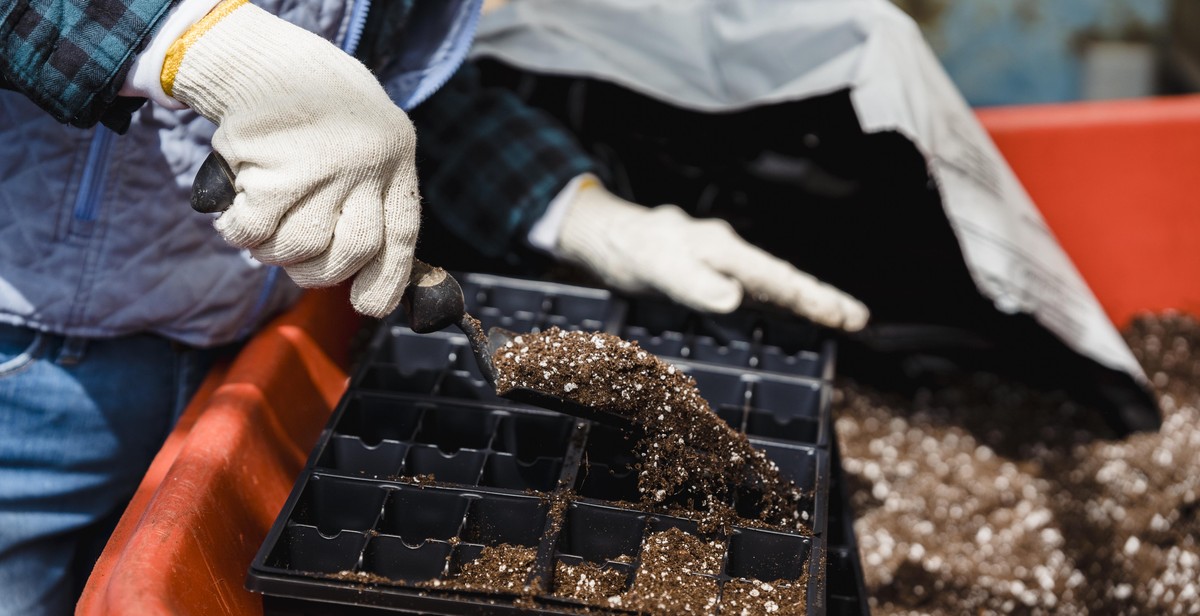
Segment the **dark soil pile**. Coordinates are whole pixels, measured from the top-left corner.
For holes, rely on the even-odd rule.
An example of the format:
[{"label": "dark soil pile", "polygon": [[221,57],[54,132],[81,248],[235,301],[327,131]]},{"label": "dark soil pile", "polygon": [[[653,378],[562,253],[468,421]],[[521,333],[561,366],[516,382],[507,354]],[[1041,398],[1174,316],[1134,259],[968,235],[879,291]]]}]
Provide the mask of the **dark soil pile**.
[{"label": "dark soil pile", "polygon": [[725,525],[735,517],[732,507],[734,492],[741,490],[761,498],[759,520],[775,526],[801,529],[798,504],[802,494],[795,485],[781,478],[775,464],[717,416],[698,392],[693,379],[632,342],[604,333],[565,331],[553,327],[544,332],[523,334],[496,351],[497,390],[501,395],[515,387],[526,388],[596,407],[606,408],[630,418],[644,433],[635,446],[638,459],[638,489],[643,503],[707,514],[703,521],[708,528]]},{"label": "dark soil pile", "polygon": [[960,383],[906,397],[880,393],[845,381],[839,388],[837,429],[858,519],[855,524],[875,614],[1025,613],[1029,614],[1200,614],[1200,351],[1200,324],[1188,317],[1169,315],[1136,321],[1126,338],[1157,390],[1165,420],[1159,432],[1114,439],[1094,414],[1056,395],[1033,390],[984,373]]}]

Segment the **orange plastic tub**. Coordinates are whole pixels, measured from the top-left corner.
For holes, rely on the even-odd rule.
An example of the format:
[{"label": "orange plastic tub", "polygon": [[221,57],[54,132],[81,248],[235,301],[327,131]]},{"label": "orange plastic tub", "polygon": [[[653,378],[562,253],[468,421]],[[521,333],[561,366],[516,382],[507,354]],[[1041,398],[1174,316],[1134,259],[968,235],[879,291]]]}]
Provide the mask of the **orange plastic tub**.
[{"label": "orange plastic tub", "polygon": [[[77,612],[84,615],[123,614],[169,615],[262,614],[261,598],[243,589],[247,569],[346,384],[348,343],[358,324],[343,289],[308,293],[300,304],[256,336],[233,363],[213,372],[154,462],[89,580]],[[1181,309],[1200,315],[1200,250],[1191,236],[1200,228],[1200,212],[1191,179],[1200,162],[1200,96],[1167,99],[987,110],[979,115],[1112,319],[1120,326],[1140,310]]]},{"label": "orange plastic tub", "polygon": [[1113,321],[1121,328],[1137,312],[1176,309],[1200,316],[1200,244],[1195,239],[1200,230],[1200,191],[1195,182],[1200,156],[1200,96],[1177,97],[1097,103],[1001,108],[980,111],[979,117],[1045,217],[1049,225]]},{"label": "orange plastic tub", "polygon": [[261,599],[242,588],[247,568],[287,496],[331,412],[346,387],[349,342],[361,321],[350,308],[345,288],[306,293],[300,302],[254,337],[233,362],[212,372],[157,456],[94,569],[77,609],[78,614],[210,615],[262,613]]}]

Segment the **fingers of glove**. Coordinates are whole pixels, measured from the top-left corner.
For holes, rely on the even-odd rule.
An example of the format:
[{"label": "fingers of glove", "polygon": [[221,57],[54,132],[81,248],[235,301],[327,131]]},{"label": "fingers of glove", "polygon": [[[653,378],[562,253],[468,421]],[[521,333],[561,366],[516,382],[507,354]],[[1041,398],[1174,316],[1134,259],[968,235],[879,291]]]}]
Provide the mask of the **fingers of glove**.
[{"label": "fingers of glove", "polygon": [[[237,193],[231,206],[216,219],[213,225],[227,242],[237,248],[255,248],[272,237],[277,231],[284,216],[299,203],[306,201],[320,203],[320,195],[309,195],[314,184],[309,181],[297,181],[295,173],[257,165],[237,165],[235,182]],[[236,164],[236,158],[230,164]]]},{"label": "fingers of glove", "polygon": [[587,231],[591,238],[593,270],[598,272],[607,284],[626,291],[656,290],[678,302],[700,311],[726,313],[736,309],[743,297],[740,285],[717,272],[695,257],[688,244],[690,227],[695,221],[680,208],[667,204],[649,209],[630,204],[617,208],[610,208],[601,215],[590,216]]},{"label": "fingers of glove", "polygon": [[[318,287],[334,285],[345,280],[361,269],[380,251],[384,240],[383,205],[380,198],[369,191],[362,191],[347,200],[340,214],[325,233],[332,236],[327,249],[312,258],[292,264],[284,268],[291,278],[301,287]],[[252,251],[253,256],[260,258],[256,251]]]},{"label": "fingers of glove", "polygon": [[411,249],[406,252],[400,247],[385,248],[360,270],[351,287],[351,304],[357,312],[370,317],[383,318],[392,313],[398,306],[408,281],[411,271],[413,255]]},{"label": "fingers of glove", "polygon": [[683,251],[652,261],[643,262],[643,266],[651,268],[643,279],[651,286],[679,303],[699,311],[724,314],[734,311],[741,303],[743,296],[742,286],[737,282],[715,270],[700,260],[691,257],[687,252]]},{"label": "fingers of glove", "polygon": [[348,236],[353,230],[342,226],[355,223],[363,217],[363,213],[352,214],[352,210],[363,210],[374,213],[374,217],[378,219],[381,206],[379,197],[354,197],[344,200],[342,190],[324,190],[304,199],[286,212],[271,235],[252,249],[254,257],[265,264],[289,266],[308,261],[331,252],[331,245],[339,238],[343,245],[362,235],[361,231],[353,229],[354,236]]},{"label": "fingers of glove", "polygon": [[782,307],[822,325],[855,331],[864,327],[870,313],[863,304],[841,291],[796,268],[790,264],[748,243],[738,235],[723,221],[703,221],[704,228],[698,244],[704,247],[704,259],[715,269],[739,281],[745,291],[757,299]]},{"label": "fingers of glove", "polygon": [[378,253],[358,272],[351,289],[351,303],[358,312],[371,317],[382,318],[395,311],[409,279],[420,220],[420,198],[415,189],[415,184],[406,183],[395,187],[389,192],[384,210],[383,243]]},{"label": "fingers of glove", "polygon": [[842,302],[841,312],[843,317],[841,328],[851,332],[862,330],[866,325],[870,318],[870,312],[866,305],[860,301],[842,292],[842,297],[840,301]]},{"label": "fingers of glove", "polygon": [[256,208],[247,204],[247,196],[240,191],[235,197],[233,204],[214,221],[214,227],[227,243],[237,248],[253,248],[265,241],[273,234],[286,210],[275,211],[267,208]]}]

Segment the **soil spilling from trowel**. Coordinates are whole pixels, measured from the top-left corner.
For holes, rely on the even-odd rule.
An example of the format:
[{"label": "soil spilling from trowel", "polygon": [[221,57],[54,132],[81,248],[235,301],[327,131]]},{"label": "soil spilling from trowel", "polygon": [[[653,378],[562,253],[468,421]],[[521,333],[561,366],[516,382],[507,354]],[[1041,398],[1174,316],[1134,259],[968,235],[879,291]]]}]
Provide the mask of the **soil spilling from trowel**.
[{"label": "soil spilling from trowel", "polygon": [[[735,498],[742,502],[741,515],[752,515],[759,525],[806,531],[798,506],[803,493],[795,484],[782,478],[776,465],[713,412],[698,391],[694,380],[671,364],[642,349],[637,343],[604,333],[571,331],[551,328],[546,331],[519,335],[495,351],[493,359],[497,369],[497,391],[501,396],[514,388],[525,388],[616,413],[629,418],[641,431],[632,447],[637,458],[638,486],[641,505],[698,519],[703,530],[723,529],[740,520],[734,505]],[[753,502],[755,511],[748,512],[744,504]]]}]

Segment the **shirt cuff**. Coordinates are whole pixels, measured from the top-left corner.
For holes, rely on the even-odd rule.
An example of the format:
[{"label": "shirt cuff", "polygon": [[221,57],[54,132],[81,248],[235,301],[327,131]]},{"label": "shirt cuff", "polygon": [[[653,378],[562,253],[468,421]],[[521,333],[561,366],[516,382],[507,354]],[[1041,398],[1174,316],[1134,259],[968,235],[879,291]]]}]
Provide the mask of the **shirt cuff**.
[{"label": "shirt cuff", "polygon": [[210,12],[222,0],[180,0],[167,16],[146,47],[133,64],[119,93],[123,96],[147,98],[168,109],[183,109],[188,106],[167,95],[162,88],[161,75],[164,59],[171,44],[181,36],[194,24]]},{"label": "shirt cuff", "polygon": [[590,173],[583,173],[570,180],[562,190],[552,200],[542,215],[531,227],[527,237],[528,243],[534,248],[554,256],[558,256],[557,246],[563,222],[567,213],[579,190],[586,187],[600,185],[598,178]]}]

